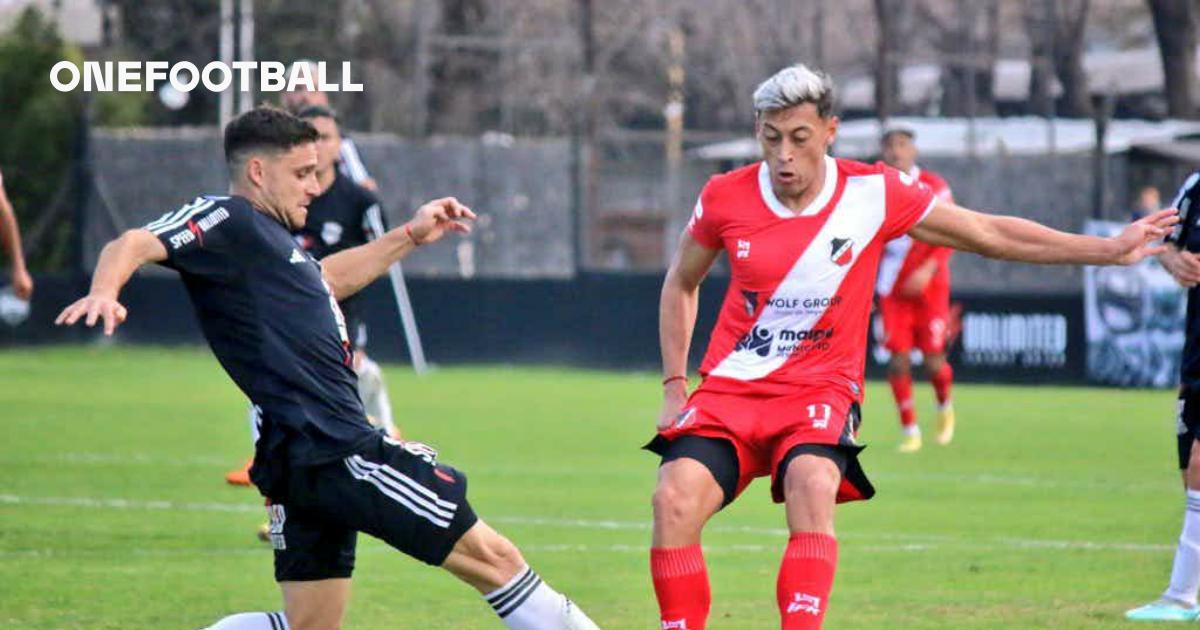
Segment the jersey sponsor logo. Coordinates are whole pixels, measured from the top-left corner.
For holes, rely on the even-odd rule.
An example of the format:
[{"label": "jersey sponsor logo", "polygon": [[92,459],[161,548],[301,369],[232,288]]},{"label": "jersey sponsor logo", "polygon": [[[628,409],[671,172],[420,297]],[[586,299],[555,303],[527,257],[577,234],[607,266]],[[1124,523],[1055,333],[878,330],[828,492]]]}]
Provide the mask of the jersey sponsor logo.
[{"label": "jersey sponsor logo", "polygon": [[751,243],[747,240],[737,239],[737,248],[736,259],[748,259],[750,256],[750,251]]},{"label": "jersey sponsor logo", "polygon": [[826,350],[830,347],[828,342],[834,335],[834,328],[807,329],[801,330],[786,329],[774,331],[766,327],[754,326],[751,331],[742,337],[735,346],[735,351],[751,351],[763,359],[774,354],[778,356],[788,356],[798,351]]},{"label": "jersey sponsor logo", "polygon": [[805,613],[816,616],[820,614],[821,610],[821,598],[816,596],[804,593],[796,592],[793,597],[786,610],[786,614]]},{"label": "jersey sponsor logo", "polygon": [[765,306],[787,312],[796,312],[803,311],[807,312],[822,311],[835,307],[841,304],[843,298],[839,296],[832,296],[809,298],[798,298],[783,296],[779,297],[771,297],[767,301]]},{"label": "jersey sponsor logo", "polygon": [[189,230],[182,230],[171,236],[169,240],[173,250],[177,250],[186,245],[191,243],[196,240],[196,233],[192,232],[189,225]]},{"label": "jersey sponsor logo", "polygon": [[199,228],[201,232],[206,232],[229,218],[230,214],[227,209],[223,207],[219,207],[211,213],[197,221],[196,224]]},{"label": "jersey sponsor logo", "polygon": [[853,249],[855,241],[851,238],[831,238],[831,251],[830,260],[839,266],[844,266],[850,263],[853,259],[854,253]]},{"label": "jersey sponsor logo", "polygon": [[335,222],[326,222],[322,224],[321,237],[325,244],[331,246],[339,242],[343,234],[343,226]]}]

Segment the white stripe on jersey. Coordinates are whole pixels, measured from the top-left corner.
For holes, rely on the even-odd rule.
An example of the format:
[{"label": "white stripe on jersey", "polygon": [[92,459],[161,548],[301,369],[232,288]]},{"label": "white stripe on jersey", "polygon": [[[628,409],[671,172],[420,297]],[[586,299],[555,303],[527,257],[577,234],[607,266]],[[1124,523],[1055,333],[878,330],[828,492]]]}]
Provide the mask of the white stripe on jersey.
[{"label": "white stripe on jersey", "polygon": [[377,233],[376,226],[380,226],[380,229],[385,229],[379,204],[374,204],[364,211],[362,229],[368,241],[373,241],[381,235]]},{"label": "white stripe on jersey", "polygon": [[[795,309],[788,310],[774,305],[777,300],[786,303],[795,300],[827,300],[837,295],[843,281],[882,227],[886,213],[885,179],[882,174],[848,177],[842,195],[831,215],[764,306],[752,330],[761,330],[770,336],[770,352],[763,358],[752,348],[735,349],[711,371],[710,375],[740,380],[752,380],[765,377],[784,365],[791,356],[790,352],[777,352],[782,333],[803,334],[811,330],[825,314],[827,308]],[[839,266],[831,259],[832,239],[853,239],[853,258],[848,264]]]},{"label": "white stripe on jersey", "polygon": [[203,200],[203,202],[193,206],[185,211],[180,211],[175,218],[168,219],[160,223],[153,228],[146,226],[154,235],[159,235],[177,228],[184,224],[197,214],[211,208],[215,203],[211,200]]},{"label": "white stripe on jersey", "polygon": [[904,261],[913,244],[913,239],[905,234],[885,244],[876,285],[876,292],[882,296],[890,295]]},{"label": "white stripe on jersey", "polygon": [[345,137],[342,141],[339,150],[339,158],[341,163],[345,170],[345,174],[351,178],[355,183],[360,183],[371,177],[362,161],[355,144],[349,137]]},{"label": "white stripe on jersey", "polygon": [[212,202],[202,197],[197,197],[193,202],[186,204],[177,210],[166,213],[157,219],[145,225],[143,228],[152,231],[165,225],[172,223],[190,211],[203,204]]}]

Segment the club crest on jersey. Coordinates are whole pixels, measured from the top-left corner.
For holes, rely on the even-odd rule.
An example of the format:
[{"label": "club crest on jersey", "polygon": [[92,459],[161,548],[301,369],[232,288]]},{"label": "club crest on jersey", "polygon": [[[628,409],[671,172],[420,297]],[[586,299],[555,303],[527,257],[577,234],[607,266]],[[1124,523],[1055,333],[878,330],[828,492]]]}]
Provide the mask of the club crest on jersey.
[{"label": "club crest on jersey", "polygon": [[751,331],[741,338],[735,347],[735,351],[740,351],[744,350],[751,351],[763,358],[769,356],[772,346],[774,335],[771,330],[761,327],[755,326]]},{"label": "club crest on jersey", "polygon": [[854,252],[853,253],[854,242],[852,238],[847,238],[843,239],[834,237],[831,241],[831,253],[830,258],[832,262],[839,266],[844,266],[848,264],[853,260]]},{"label": "club crest on jersey", "polygon": [[343,233],[343,227],[339,224],[335,222],[326,222],[322,224],[321,237],[326,245],[333,245],[340,241]]}]

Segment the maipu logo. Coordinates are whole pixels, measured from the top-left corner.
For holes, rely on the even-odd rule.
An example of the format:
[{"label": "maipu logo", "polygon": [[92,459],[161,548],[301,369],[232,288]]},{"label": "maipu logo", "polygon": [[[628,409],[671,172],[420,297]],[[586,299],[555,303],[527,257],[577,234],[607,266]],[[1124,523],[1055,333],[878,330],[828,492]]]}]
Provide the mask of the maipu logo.
[{"label": "maipu logo", "polygon": [[773,332],[769,329],[761,327],[755,326],[752,330],[740,339],[735,348],[735,351],[749,350],[755,353],[759,356],[765,358],[770,354],[772,344],[774,337]]}]

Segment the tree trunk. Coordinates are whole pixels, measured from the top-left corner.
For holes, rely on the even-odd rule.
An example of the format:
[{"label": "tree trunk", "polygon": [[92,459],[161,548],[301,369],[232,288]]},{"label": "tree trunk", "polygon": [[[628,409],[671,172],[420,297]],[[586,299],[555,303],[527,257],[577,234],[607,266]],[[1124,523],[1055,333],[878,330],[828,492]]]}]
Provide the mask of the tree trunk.
[{"label": "tree trunk", "polygon": [[1070,2],[1057,2],[1052,4],[1058,12],[1055,20],[1058,34],[1053,49],[1054,69],[1063,89],[1059,105],[1059,113],[1064,116],[1073,117],[1086,117],[1091,115],[1092,111],[1088,81],[1083,66],[1083,38],[1091,0],[1080,0],[1077,4]]},{"label": "tree trunk", "polygon": [[1162,60],[1168,115],[1173,118],[1194,118],[1196,114],[1195,98],[1197,83],[1194,72],[1196,39],[1196,7],[1192,0],[1148,0]]}]

